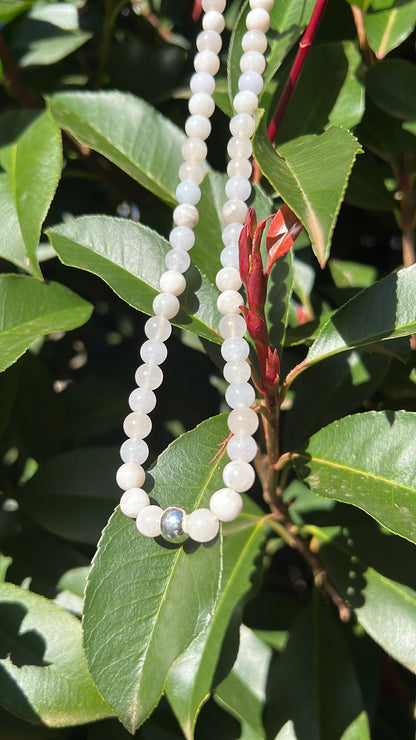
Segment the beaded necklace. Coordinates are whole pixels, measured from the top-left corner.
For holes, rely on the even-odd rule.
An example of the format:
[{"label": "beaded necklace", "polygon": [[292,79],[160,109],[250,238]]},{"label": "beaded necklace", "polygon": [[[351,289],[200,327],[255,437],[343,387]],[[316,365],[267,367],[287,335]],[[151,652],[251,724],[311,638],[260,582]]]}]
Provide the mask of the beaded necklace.
[{"label": "beaded necklace", "polygon": [[220,522],[233,521],[241,513],[243,502],[241,495],[253,486],[255,475],[252,463],[258,447],[253,436],[258,427],[258,417],[252,406],[255,399],[254,387],[250,384],[249,345],[244,336],[248,328],[240,310],[244,302],[239,290],[242,284],[239,269],[238,239],[247,213],[246,202],[251,193],[251,139],[255,126],[253,114],[263,87],[262,74],[265,68],[266,34],[270,26],[270,15],[274,0],[250,0],[250,9],[246,21],[247,32],[243,36],[238,91],[233,100],[234,115],[230,121],[231,136],[227,148],[230,159],[227,168],[228,180],[225,187],[226,201],[221,212],[225,225],[222,233],[223,249],[220,256],[221,268],[216,275],[216,284],[220,294],[216,305],[222,317],[219,323],[219,333],[222,338],[221,353],[225,362],[223,373],[228,386],[224,397],[231,409],[228,418],[228,427],[232,435],[227,444],[228,462],[223,471],[223,487],[211,495],[209,508],[199,508],[188,514],[181,506],[171,506],[165,509],[151,503],[148,495],[142,488],[146,475],[143,466],[150,452],[144,438],[151,432],[152,423],[149,415],[156,405],[155,391],[162,383],[163,373],[160,367],[167,357],[166,341],[172,332],[171,321],[180,309],[179,297],[186,288],[185,274],[190,265],[189,251],[196,241],[193,230],[200,218],[196,207],[202,194],[199,187],[204,175],[203,163],[207,153],[206,141],[211,131],[210,118],[214,111],[215,76],[218,71],[226,0],[202,0],[203,16],[201,32],[196,41],[198,51],[194,60],[195,72],[190,80],[191,95],[188,106],[190,114],[185,125],[186,140],[182,148],[183,162],[179,170],[179,184],[176,190],[178,204],[173,213],[173,227],[169,235],[170,249],[165,258],[166,270],[160,278],[160,292],[153,301],[153,316],[145,322],[146,339],[140,349],[141,364],[134,375],[138,387],[129,396],[130,412],[123,423],[127,438],[120,448],[122,463],[117,472],[117,483],[124,492],[120,501],[120,509],[126,515],[135,519],[138,531],[146,537],[161,537],[171,542],[180,542],[187,537],[199,543],[210,542],[218,534]]}]

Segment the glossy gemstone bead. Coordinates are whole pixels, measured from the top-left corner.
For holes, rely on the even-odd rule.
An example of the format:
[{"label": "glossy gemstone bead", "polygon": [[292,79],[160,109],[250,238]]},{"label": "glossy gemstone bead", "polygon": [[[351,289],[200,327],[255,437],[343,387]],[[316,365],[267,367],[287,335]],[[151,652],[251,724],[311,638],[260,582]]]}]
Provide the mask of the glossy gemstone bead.
[{"label": "glossy gemstone bead", "polygon": [[202,508],[197,509],[187,516],[184,523],[184,527],[190,538],[197,542],[202,543],[210,542],[217,536],[219,529],[219,521],[209,509]]},{"label": "glossy gemstone bead", "polygon": [[253,467],[247,462],[243,460],[233,460],[224,467],[223,474],[223,479],[225,486],[239,492],[245,492],[251,488],[255,479],[255,473]]},{"label": "glossy gemstone bead", "polygon": [[243,507],[243,499],[239,493],[229,488],[222,488],[217,491],[211,496],[210,503],[210,510],[219,521],[227,522],[235,520],[241,512]]},{"label": "glossy gemstone bead", "polygon": [[120,500],[120,509],[124,515],[136,519],[141,510],[150,505],[150,501],[148,495],[142,488],[131,488],[124,492]]},{"label": "glossy gemstone bead", "polygon": [[161,507],[154,505],[149,505],[142,509],[139,513],[136,520],[136,525],[139,532],[145,536],[152,537],[158,537],[161,533],[160,522],[163,511]]}]

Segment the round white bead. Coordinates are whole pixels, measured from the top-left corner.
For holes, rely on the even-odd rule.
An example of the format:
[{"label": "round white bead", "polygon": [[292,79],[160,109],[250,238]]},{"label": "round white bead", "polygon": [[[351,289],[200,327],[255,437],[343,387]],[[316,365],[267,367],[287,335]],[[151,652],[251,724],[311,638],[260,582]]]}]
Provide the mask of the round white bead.
[{"label": "round white bead", "polygon": [[242,113],[233,116],[230,121],[230,131],[233,137],[244,137],[251,138],[254,132],[255,127],[255,123],[253,117],[246,113]]},{"label": "round white bead", "polygon": [[251,435],[255,433],[259,424],[259,419],[257,413],[252,408],[244,407],[233,409],[230,413],[227,420],[228,427],[233,434],[246,434]]},{"label": "round white bead", "polygon": [[169,237],[169,241],[172,247],[182,249],[187,251],[192,248],[195,242],[195,237],[194,233],[190,227],[186,226],[175,226],[171,231]]},{"label": "round white bead", "polygon": [[254,29],[265,33],[269,30],[270,26],[270,16],[268,12],[263,7],[259,7],[254,9],[249,12],[246,18],[246,26],[249,31]]},{"label": "round white bead", "polygon": [[224,467],[223,474],[223,479],[225,486],[241,493],[250,489],[254,483],[255,477],[255,472],[252,466],[247,462],[243,460],[233,460]]},{"label": "round white bead", "polygon": [[263,54],[253,50],[254,51],[248,51],[241,56],[240,61],[240,69],[242,73],[252,70],[257,72],[262,75],[265,69],[266,62]]},{"label": "round white bead", "polygon": [[160,386],[163,380],[163,372],[159,366],[148,364],[142,364],[137,368],[135,375],[135,380],[138,386],[142,388],[147,388],[151,390],[154,390]]},{"label": "round white bead", "polygon": [[184,528],[191,539],[197,542],[202,543],[209,542],[215,538],[219,530],[219,521],[209,509],[203,508],[198,508],[186,517],[184,524]]},{"label": "round white bead", "polygon": [[219,323],[219,332],[221,336],[225,339],[232,337],[243,337],[246,332],[247,327],[245,320],[243,316],[238,314],[231,314],[222,317]]},{"label": "round white bead", "polygon": [[169,270],[162,274],[160,281],[160,288],[162,292],[170,293],[173,295],[177,296],[181,295],[184,291],[186,287],[186,281],[182,273],[173,270]]},{"label": "round white bead", "polygon": [[251,368],[247,361],[237,360],[236,361],[228,362],[224,365],[223,372],[225,380],[229,383],[235,383],[246,382],[250,379],[251,373]]},{"label": "round white bead", "polygon": [[210,118],[214,112],[215,108],[215,102],[211,96],[205,93],[201,92],[193,95],[190,99],[188,104],[189,112],[193,115],[200,115],[205,117]]},{"label": "round white bead", "polygon": [[251,193],[251,183],[246,179],[242,177],[237,176],[229,179],[225,186],[225,190],[226,196],[230,199],[238,199],[244,201],[248,199]]},{"label": "round white bead", "polygon": [[209,50],[205,50],[197,53],[194,58],[194,67],[196,72],[206,72],[214,76],[216,75],[219,69],[220,62],[218,56],[213,52]]},{"label": "round white bead", "polygon": [[229,362],[237,360],[244,360],[248,357],[250,348],[248,342],[242,337],[235,336],[224,339],[221,347],[221,352],[222,356],[226,362]]},{"label": "round white bead", "polygon": [[249,159],[233,159],[228,162],[227,168],[227,173],[229,178],[240,176],[246,179],[250,178],[252,171],[252,165]]},{"label": "round white bead", "polygon": [[136,519],[141,510],[148,506],[150,502],[148,495],[144,490],[138,487],[133,487],[133,488],[126,490],[123,494],[120,500],[120,509],[124,515]]},{"label": "round white bead", "polygon": [[182,249],[178,248],[174,248],[167,253],[165,257],[165,264],[168,269],[183,273],[187,271],[190,265],[190,257],[188,252]]},{"label": "round white bead", "polygon": [[266,51],[267,47],[267,37],[263,31],[256,29],[252,29],[254,30],[249,30],[243,35],[241,44],[244,52],[256,51],[262,54]]},{"label": "round white bead", "polygon": [[141,439],[136,439],[128,438],[121,446],[120,451],[120,455],[123,462],[134,462],[140,465],[146,461],[149,454],[149,449],[147,443]]},{"label": "round white bead", "polygon": [[214,77],[210,74],[206,72],[197,72],[191,77],[190,82],[190,88],[193,94],[201,93],[205,93],[211,96],[215,90],[215,81]]},{"label": "round white bead", "polygon": [[232,290],[227,290],[220,294],[217,300],[217,307],[219,312],[224,315],[234,313],[240,313],[240,306],[244,305],[244,301],[242,295],[236,291]]},{"label": "round white bead", "polygon": [[145,477],[145,472],[142,466],[134,462],[126,462],[121,465],[117,471],[116,476],[117,485],[124,490],[137,487],[138,489],[144,483]]},{"label": "round white bead", "polygon": [[227,453],[231,461],[240,459],[249,462],[253,460],[257,452],[257,444],[253,437],[249,435],[233,435],[227,444]]},{"label": "round white bead", "polygon": [[172,330],[170,322],[166,319],[160,316],[153,316],[148,319],[145,324],[144,330],[146,335],[148,339],[152,339],[160,341],[166,341],[170,337]]},{"label": "round white bead", "polygon": [[185,226],[190,228],[194,228],[197,224],[199,220],[199,214],[197,208],[193,205],[184,203],[177,206],[176,207],[173,212],[173,220],[176,226]]},{"label": "round white bead", "polygon": [[225,21],[221,13],[213,10],[204,14],[202,21],[202,26],[204,30],[212,30],[221,33],[224,29],[225,25]]},{"label": "round white bead", "polygon": [[226,224],[235,222],[244,223],[246,217],[247,209],[247,205],[244,201],[236,199],[228,200],[224,205],[222,209],[222,218]]},{"label": "round white bead", "polygon": [[140,411],[130,413],[125,419],[123,426],[126,436],[138,439],[144,439],[150,432],[153,425],[149,416]]},{"label": "round white bead", "polygon": [[231,137],[227,145],[227,151],[229,155],[232,159],[247,159],[251,156],[252,152],[252,144],[250,139],[246,137]]},{"label": "round white bead", "polygon": [[226,6],[226,0],[202,0],[202,6],[205,13],[212,11],[216,11],[222,14]]},{"label": "round white bead", "polygon": [[274,0],[250,0],[250,8],[253,9],[258,8],[262,8],[266,10],[269,14],[272,11],[274,3]]},{"label": "round white bead", "polygon": [[145,536],[152,537],[156,537],[161,534],[160,525],[160,521],[163,511],[161,507],[153,505],[149,505],[142,509],[139,513],[136,520],[136,525],[139,532]]},{"label": "round white bead", "polygon": [[211,125],[210,121],[207,117],[200,115],[192,115],[186,120],[185,125],[185,131],[186,135],[190,138],[197,138],[203,140],[207,139],[211,132]]},{"label": "round white bead", "polygon": [[234,222],[229,224],[225,226],[222,232],[222,240],[225,246],[233,246],[238,245],[239,237],[241,233],[243,227],[241,223]]},{"label": "round white bead", "polygon": [[156,403],[156,396],[153,391],[148,388],[136,388],[130,393],[129,398],[129,405],[132,411],[141,411],[147,414],[151,413],[155,407]]},{"label": "round white bead", "polygon": [[241,91],[235,95],[233,102],[234,110],[235,108],[236,113],[252,113],[258,106],[258,97],[252,92],[247,90],[245,91]]},{"label": "round white bead", "polygon": [[232,383],[227,387],[225,394],[225,400],[231,408],[251,407],[255,399],[255,392],[253,387],[248,383]]},{"label": "round white bead", "polygon": [[187,139],[182,146],[181,150],[182,156],[185,161],[198,162],[205,160],[207,153],[207,146],[205,142],[197,138]]},{"label": "round white bead", "polygon": [[243,499],[239,493],[229,488],[222,488],[215,492],[210,499],[210,510],[219,521],[227,522],[235,520],[241,513],[243,506]]},{"label": "round white bead", "polygon": [[239,258],[238,245],[234,245],[232,246],[228,246],[223,249],[220,254],[220,261],[223,267],[227,267],[234,268],[238,270],[239,264]]},{"label": "round white bead", "polygon": [[241,287],[242,283],[239,271],[237,269],[230,267],[226,268],[223,268],[219,270],[216,276],[216,285],[218,289],[222,292],[229,289],[238,291]]},{"label": "round white bead", "polygon": [[204,170],[201,164],[198,162],[187,161],[182,163],[179,169],[179,177],[181,181],[191,180],[192,181],[199,185],[202,181],[204,177]]},{"label": "round white bead", "polygon": [[146,363],[158,365],[162,364],[166,360],[167,354],[167,349],[164,343],[157,340],[152,340],[147,340],[141,345],[140,352],[141,359]]},{"label": "round white bead", "polygon": [[239,77],[238,86],[240,91],[244,91],[248,90],[259,96],[263,89],[263,80],[262,76],[258,73],[252,70],[245,72]]},{"label": "round white bead", "polygon": [[220,35],[218,32],[211,30],[204,30],[198,34],[196,41],[196,46],[199,51],[209,50],[213,52],[218,55],[221,49],[222,45],[222,40]]},{"label": "round white bead", "polygon": [[152,305],[154,314],[165,318],[170,319],[174,318],[177,314],[180,308],[180,304],[177,297],[169,293],[161,293],[155,297]]},{"label": "round white bead", "polygon": [[192,205],[196,205],[199,201],[201,197],[201,192],[199,187],[196,183],[191,180],[187,181],[185,180],[178,185],[176,189],[176,198],[179,203],[187,203]]}]

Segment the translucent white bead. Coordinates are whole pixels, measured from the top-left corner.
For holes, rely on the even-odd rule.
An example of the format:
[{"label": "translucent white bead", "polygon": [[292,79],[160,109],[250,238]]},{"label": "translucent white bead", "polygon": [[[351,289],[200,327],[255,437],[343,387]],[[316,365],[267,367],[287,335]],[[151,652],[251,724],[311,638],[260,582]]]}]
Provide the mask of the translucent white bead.
[{"label": "translucent white bead", "polygon": [[246,332],[246,323],[244,317],[238,314],[231,314],[222,317],[219,323],[219,332],[221,336],[225,339],[236,336],[237,337],[243,337]]},{"label": "translucent white bead", "polygon": [[219,521],[227,522],[235,520],[241,513],[243,506],[243,499],[239,493],[229,488],[222,488],[215,492],[210,499],[210,510]]},{"label": "translucent white bead", "polygon": [[165,257],[165,264],[168,269],[183,273],[187,271],[190,265],[190,258],[189,253],[179,248],[174,248],[167,253]]},{"label": "translucent white bead", "polygon": [[245,435],[233,435],[227,445],[227,453],[231,461],[239,459],[249,462],[253,460],[257,452],[257,445],[252,436],[244,434]]},{"label": "translucent white bead", "polygon": [[148,319],[145,324],[144,329],[146,335],[148,339],[152,339],[157,340],[162,342],[167,340],[171,336],[172,328],[170,322],[166,319],[160,316],[153,316]]},{"label": "translucent white bead", "polygon": [[148,495],[144,490],[138,487],[133,487],[133,488],[126,490],[123,494],[120,500],[120,509],[124,515],[136,519],[141,510],[148,506],[150,502]]},{"label": "translucent white bead", "polygon": [[235,222],[244,223],[246,217],[247,209],[247,205],[244,201],[236,199],[228,200],[224,205],[222,209],[222,217],[225,223],[231,223]]},{"label": "translucent white bead", "polygon": [[246,18],[246,26],[249,31],[256,29],[266,34],[270,27],[270,16],[268,12],[263,7],[259,7],[254,9],[249,12]]},{"label": "translucent white bead", "polygon": [[140,352],[141,359],[146,363],[158,365],[162,364],[166,360],[167,354],[167,349],[164,343],[157,340],[151,340],[147,340],[141,345]]},{"label": "translucent white bead", "polygon": [[138,386],[142,388],[147,388],[151,390],[154,390],[160,386],[163,380],[163,372],[159,366],[148,364],[142,364],[137,368],[135,375],[135,380]]},{"label": "translucent white bead", "polygon": [[123,426],[126,436],[138,439],[144,439],[150,432],[153,425],[149,416],[140,411],[130,413],[125,419]]},{"label": "translucent white bead", "polygon": [[249,179],[251,175],[252,171],[252,166],[250,160],[240,159],[233,159],[228,162],[227,168],[227,173],[229,178],[240,176],[244,178]]},{"label": "translucent white bead", "polygon": [[173,212],[173,220],[176,226],[185,226],[190,228],[194,228],[197,224],[199,220],[199,215],[198,211],[194,205],[184,203],[177,206],[176,207]]},{"label": "translucent white bead", "polygon": [[244,360],[248,357],[250,348],[248,342],[242,337],[235,336],[225,338],[221,346],[221,353],[223,358],[227,362],[238,360]]},{"label": "translucent white bead", "polygon": [[194,67],[196,72],[206,72],[214,76],[216,75],[219,69],[220,62],[218,56],[213,52],[209,50],[205,50],[197,53],[194,58]]},{"label": "translucent white bead", "polygon": [[158,537],[161,533],[160,526],[160,522],[163,511],[161,507],[153,505],[149,505],[142,509],[139,513],[136,520],[136,525],[139,532],[145,536],[152,537]]},{"label": "translucent white bead", "polygon": [[207,139],[211,132],[211,125],[210,121],[207,117],[200,115],[192,115],[186,120],[185,125],[185,131],[186,135],[190,138],[197,138],[203,140]]},{"label": "translucent white bead", "polygon": [[224,18],[221,13],[214,10],[206,12],[203,17],[202,22],[202,26],[204,30],[212,30],[220,33],[224,30],[225,24]]},{"label": "translucent white bead", "polygon": [[223,14],[226,4],[226,0],[202,0],[202,6],[205,13],[212,11],[216,11]]},{"label": "translucent white bead", "polygon": [[206,72],[197,72],[191,77],[190,82],[190,88],[193,94],[201,93],[205,93],[211,96],[214,92],[215,88],[215,81],[214,76]]},{"label": "translucent white bead", "polygon": [[225,395],[225,400],[231,408],[251,407],[255,399],[255,392],[253,387],[248,383],[233,383],[228,386]]},{"label": "translucent white bead", "polygon": [[155,407],[156,403],[156,396],[153,391],[148,388],[136,388],[129,394],[129,405],[132,411],[141,411],[147,414],[151,413]]},{"label": "translucent white bead", "polygon": [[252,466],[247,462],[243,460],[233,460],[224,467],[223,474],[223,479],[225,486],[241,493],[250,489],[254,483],[255,477],[255,472]]},{"label": "translucent white bead", "polygon": [[234,268],[238,270],[239,264],[239,258],[238,245],[234,245],[232,246],[228,246],[223,249],[220,254],[220,261],[223,267],[229,267]]},{"label": "translucent white bead", "polygon": [[197,509],[187,516],[184,522],[184,528],[190,538],[197,542],[202,543],[209,542],[215,538],[219,530],[219,521],[209,509],[203,508]]},{"label": "translucent white bead", "polygon": [[244,201],[248,199],[251,193],[251,183],[246,179],[242,177],[237,176],[229,179],[226,184],[225,189],[226,196],[230,199],[238,199]]},{"label": "translucent white bead", "polygon": [[215,109],[215,103],[212,97],[204,92],[193,94],[188,103],[189,112],[193,115],[200,115],[210,119]]},{"label": "translucent white bead", "polygon": [[117,485],[124,490],[126,490],[130,488],[139,487],[144,483],[145,477],[145,472],[142,466],[134,462],[126,462],[121,465],[117,471],[116,476]]},{"label": "translucent white bead", "polygon": [[181,295],[184,291],[186,287],[186,282],[184,277],[182,273],[170,270],[164,273],[163,273],[160,279],[160,290],[165,293],[170,293],[173,295],[177,296]]},{"label": "translucent white bead", "polygon": [[216,285],[218,289],[222,292],[229,289],[238,291],[241,287],[242,283],[239,271],[231,266],[227,268],[223,268],[219,270],[216,276]]},{"label": "translucent white bead", "polygon": [[250,114],[242,113],[233,116],[230,121],[230,131],[233,137],[244,137],[251,138],[254,132],[255,127],[255,123],[253,118]]},{"label": "translucent white bead", "polygon": [[234,96],[233,104],[234,108],[237,113],[252,113],[258,106],[258,98],[253,92],[249,91],[241,91]]},{"label": "translucent white bead", "polygon": [[200,162],[206,159],[207,153],[207,146],[205,142],[197,138],[192,139],[187,139],[182,146],[181,150],[182,156],[185,161]]},{"label": "translucent white bead", "polygon": [[141,439],[128,439],[121,445],[120,452],[120,456],[123,462],[134,462],[140,465],[144,463],[147,459],[149,454],[149,449],[147,443]]},{"label": "translucent white bead", "polygon": [[239,237],[243,227],[241,223],[237,222],[229,224],[225,226],[222,232],[222,240],[225,246],[233,246],[238,244]]},{"label": "translucent white bead", "polygon": [[191,228],[184,226],[175,226],[171,231],[169,237],[169,241],[172,247],[182,249],[187,251],[192,248],[195,242],[195,236]]},{"label": "translucent white bead", "polygon": [[244,434],[253,435],[257,430],[259,423],[259,419],[257,413],[252,408],[248,408],[240,407],[242,408],[237,408],[231,411],[227,418],[228,427],[233,434]]},{"label": "translucent white bead", "polygon": [[169,319],[174,318],[177,314],[180,308],[180,304],[177,297],[169,293],[161,293],[155,297],[152,305],[154,314]]},{"label": "translucent white bead", "polygon": [[227,145],[227,151],[229,155],[232,159],[247,159],[251,156],[252,152],[252,144],[250,139],[246,137],[231,137]]},{"label": "translucent white bead", "polygon": [[250,378],[251,374],[251,370],[250,366],[247,361],[239,360],[235,360],[237,361],[228,362],[224,365],[223,374],[225,379],[229,384],[234,383],[247,382]]},{"label": "translucent white bead", "polygon": [[196,41],[196,46],[199,51],[209,50],[213,52],[218,55],[221,49],[222,45],[222,40],[220,35],[218,32],[211,30],[204,30],[198,34]]},{"label": "translucent white bead", "polygon": [[196,183],[191,180],[187,181],[185,180],[178,185],[176,189],[176,198],[179,203],[186,203],[196,205],[199,201],[201,197],[201,192],[199,187]]},{"label": "translucent white bead", "polygon": [[179,169],[179,177],[181,181],[190,180],[194,182],[198,185],[201,183],[204,177],[204,170],[202,166],[199,162],[183,162]]},{"label": "translucent white bead", "polygon": [[262,76],[258,73],[254,71],[248,71],[239,76],[238,86],[240,91],[244,91],[248,90],[259,96],[263,89],[263,80]]},{"label": "translucent white bead", "polygon": [[270,13],[272,11],[274,3],[274,0],[250,0],[250,8],[253,9],[258,8],[262,8],[266,10],[266,11]]},{"label": "translucent white bead", "polygon": [[256,51],[248,51],[242,55],[240,59],[240,69],[242,73],[252,70],[257,72],[262,75],[265,69],[266,62],[263,54]]},{"label": "translucent white bead", "polygon": [[257,29],[252,29],[254,30],[249,30],[243,35],[241,44],[244,52],[256,51],[262,54],[266,51],[267,47],[267,38],[264,32]]},{"label": "translucent white bead", "polygon": [[244,305],[244,301],[242,295],[236,291],[232,290],[227,290],[220,294],[217,300],[217,307],[219,312],[224,315],[234,313],[240,313],[240,306]]}]

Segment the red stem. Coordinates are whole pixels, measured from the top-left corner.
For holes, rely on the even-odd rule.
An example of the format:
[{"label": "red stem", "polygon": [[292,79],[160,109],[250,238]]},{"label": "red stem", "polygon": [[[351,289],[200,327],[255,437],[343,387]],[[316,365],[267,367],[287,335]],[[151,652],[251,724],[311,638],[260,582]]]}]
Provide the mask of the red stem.
[{"label": "red stem", "polygon": [[300,42],[298,50],[287,81],[276,109],[269,125],[268,130],[269,139],[273,142],[275,138],[282,119],[297,83],[304,64],[318,28],[328,0],[317,0],[310,21]]}]

